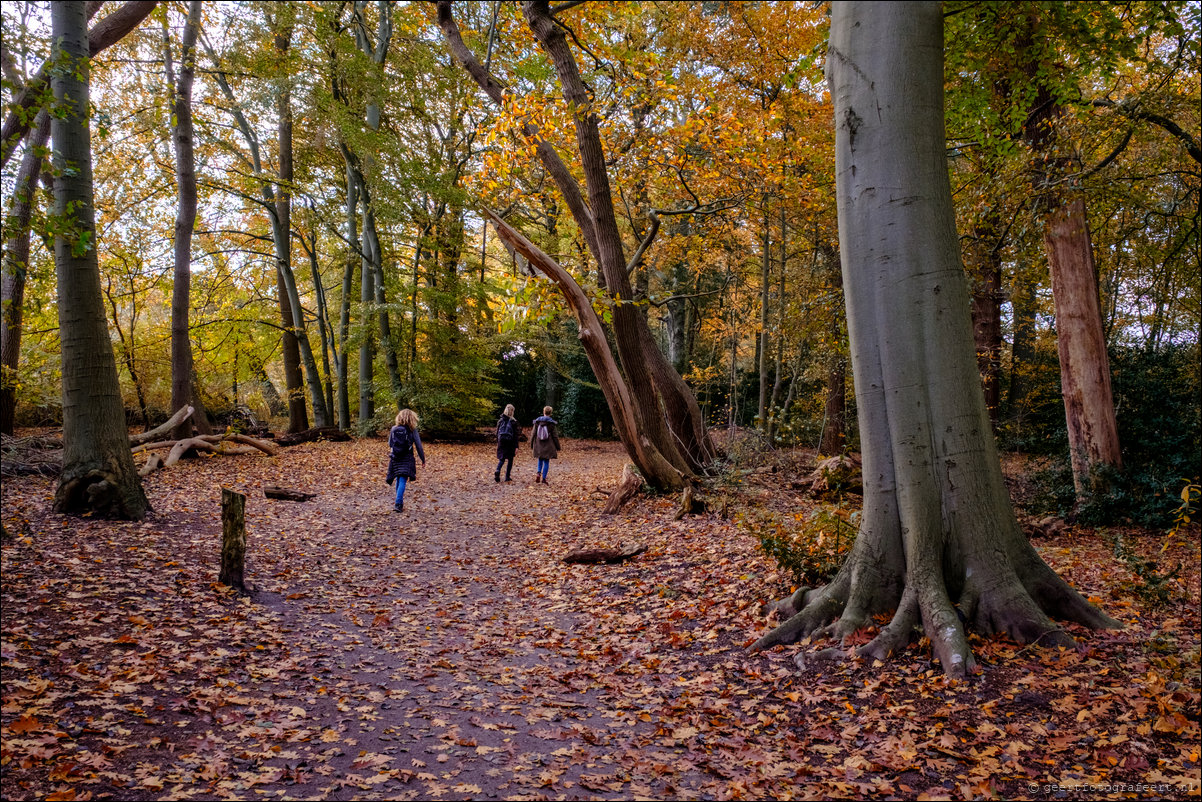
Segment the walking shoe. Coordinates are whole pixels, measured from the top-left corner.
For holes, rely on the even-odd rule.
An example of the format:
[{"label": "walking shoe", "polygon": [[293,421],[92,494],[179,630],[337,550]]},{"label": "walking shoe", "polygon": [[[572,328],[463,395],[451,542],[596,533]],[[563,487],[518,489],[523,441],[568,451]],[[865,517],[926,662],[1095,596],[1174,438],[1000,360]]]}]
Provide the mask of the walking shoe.
[{"label": "walking shoe", "polygon": [[541,474],[537,473],[536,474],[535,479],[535,483],[540,483],[542,480]]},{"label": "walking shoe", "polygon": [[500,481],[500,475],[498,470],[494,474],[494,481],[499,483]]},{"label": "walking shoe", "polygon": [[402,512],[403,510],[403,503],[396,503],[398,504],[394,504],[394,508],[395,512]]},{"label": "walking shoe", "polygon": [[505,478],[505,482],[511,482],[513,481],[511,477],[508,474]]}]

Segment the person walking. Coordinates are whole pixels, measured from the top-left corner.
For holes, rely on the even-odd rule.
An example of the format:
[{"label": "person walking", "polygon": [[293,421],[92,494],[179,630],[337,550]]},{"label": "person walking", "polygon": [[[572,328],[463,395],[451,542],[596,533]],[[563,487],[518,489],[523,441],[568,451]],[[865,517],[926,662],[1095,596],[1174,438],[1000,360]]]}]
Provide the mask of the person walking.
[{"label": "person walking", "polygon": [[510,483],[514,457],[520,440],[521,428],[514,415],[515,409],[513,404],[508,404],[497,423],[496,430],[498,463],[494,475],[494,482],[501,482],[501,468],[505,465],[505,481]]},{"label": "person walking", "polygon": [[394,427],[390,430],[389,439],[390,456],[386,480],[389,485],[396,481],[395,503],[394,508],[396,512],[402,512],[404,508],[404,495],[408,481],[416,480],[416,463],[414,455],[415,448],[424,469],[426,461],[418,427],[418,416],[411,409],[403,409],[397,414]]},{"label": "person walking", "polygon": [[556,421],[551,417],[552,407],[546,405],[543,409],[543,415],[533,420],[531,439],[533,454],[538,460],[535,483],[547,484],[547,475],[549,467],[549,461],[556,458],[561,448],[558,438]]}]

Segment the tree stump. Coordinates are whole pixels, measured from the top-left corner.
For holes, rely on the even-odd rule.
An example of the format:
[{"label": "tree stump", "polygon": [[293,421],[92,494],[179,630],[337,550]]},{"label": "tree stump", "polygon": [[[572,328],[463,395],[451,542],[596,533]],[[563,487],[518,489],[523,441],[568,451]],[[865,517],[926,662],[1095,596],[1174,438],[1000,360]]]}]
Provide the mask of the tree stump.
[{"label": "tree stump", "polygon": [[636,473],[633,464],[627,463],[624,468],[619,486],[610,495],[602,510],[603,514],[615,514],[623,505],[637,494],[642,485],[642,478]]},{"label": "tree stump", "polygon": [[705,512],[706,508],[705,502],[695,496],[695,489],[694,485],[691,481],[686,483],[685,487],[683,491],[680,505],[674,516],[674,520],[682,520],[686,515],[699,514]]},{"label": "tree stump", "polygon": [[244,593],[246,589],[244,581],[246,540],[245,527],[245,495],[223,488],[222,493],[222,515],[223,533],[219,582]]}]

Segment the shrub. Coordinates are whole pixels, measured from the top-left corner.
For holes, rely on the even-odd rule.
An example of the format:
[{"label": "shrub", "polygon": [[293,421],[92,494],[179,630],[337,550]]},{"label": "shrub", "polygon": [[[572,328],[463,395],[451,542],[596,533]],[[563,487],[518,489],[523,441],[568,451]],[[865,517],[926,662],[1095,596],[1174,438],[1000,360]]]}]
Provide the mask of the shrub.
[{"label": "shrub", "polygon": [[1031,504],[1039,512],[1055,511],[1089,525],[1103,525],[1126,520],[1142,526],[1165,528],[1171,524],[1182,484],[1197,483],[1202,471],[1202,428],[1199,392],[1198,345],[1168,347],[1155,352],[1142,349],[1117,349],[1111,353],[1112,384],[1124,464],[1122,471],[1103,469],[1098,478],[1105,489],[1077,505],[1061,417],[1059,433],[1049,434],[1048,440],[1063,442],[1062,455],[1050,468],[1032,476],[1040,492]]},{"label": "shrub", "polygon": [[740,526],[755,534],[764,553],[790,574],[798,585],[814,587],[828,582],[840,568],[855,539],[860,513],[832,505],[823,505],[805,515],[797,514],[790,520],[768,512],[757,512],[744,515],[739,521]]}]

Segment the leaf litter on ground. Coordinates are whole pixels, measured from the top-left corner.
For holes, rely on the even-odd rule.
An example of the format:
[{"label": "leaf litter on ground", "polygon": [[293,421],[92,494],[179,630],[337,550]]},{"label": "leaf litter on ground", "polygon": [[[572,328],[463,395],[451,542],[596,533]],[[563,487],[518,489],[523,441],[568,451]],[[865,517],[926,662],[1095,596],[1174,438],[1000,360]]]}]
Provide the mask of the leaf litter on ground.
[{"label": "leaf litter on ground", "polygon": [[[144,482],[156,511],[143,523],[70,518],[49,513],[53,481],[35,476],[5,482],[3,504],[3,692],[1,764],[5,799],[634,799],[982,798],[1192,798],[1199,789],[1199,641],[1197,532],[1184,548],[1180,597],[1168,607],[1150,608],[1131,592],[1129,579],[1102,535],[1080,529],[1038,544],[1047,561],[1127,626],[1117,632],[1080,632],[1078,650],[1046,650],[973,635],[982,672],[961,683],[946,680],[921,642],[882,665],[854,659],[797,667],[795,646],[749,656],[744,648],[767,628],[763,604],[790,591],[788,576],[762,554],[754,537],[714,513],[674,520],[675,498],[642,497],[615,516],[603,516],[597,487],[613,486],[625,459],[617,443],[572,442],[545,486],[515,470],[515,482],[494,484],[488,447],[430,444],[428,467],[408,489],[404,514],[393,512],[380,440],[299,445],[276,457],[201,458],[152,474]],[[247,493],[248,597],[217,584],[221,487]],[[796,509],[807,502],[788,490],[787,467],[727,491],[734,501]],[[563,565],[559,557],[577,547],[618,547],[637,540],[648,551],[618,565]],[[281,478],[318,497],[306,503],[266,500],[261,487]]]}]

